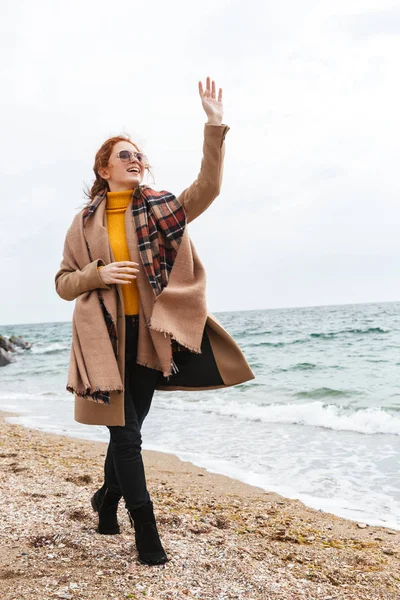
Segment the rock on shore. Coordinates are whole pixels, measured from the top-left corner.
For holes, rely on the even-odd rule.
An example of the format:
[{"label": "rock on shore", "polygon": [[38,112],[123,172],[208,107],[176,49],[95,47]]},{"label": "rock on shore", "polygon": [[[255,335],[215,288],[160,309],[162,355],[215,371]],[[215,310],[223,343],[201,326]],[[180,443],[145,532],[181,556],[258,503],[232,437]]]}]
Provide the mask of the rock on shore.
[{"label": "rock on shore", "polygon": [[15,361],[12,353],[16,352],[18,348],[25,350],[30,350],[32,346],[30,342],[25,341],[21,336],[16,336],[14,335],[9,338],[4,336],[0,335],[0,367],[5,366]]}]

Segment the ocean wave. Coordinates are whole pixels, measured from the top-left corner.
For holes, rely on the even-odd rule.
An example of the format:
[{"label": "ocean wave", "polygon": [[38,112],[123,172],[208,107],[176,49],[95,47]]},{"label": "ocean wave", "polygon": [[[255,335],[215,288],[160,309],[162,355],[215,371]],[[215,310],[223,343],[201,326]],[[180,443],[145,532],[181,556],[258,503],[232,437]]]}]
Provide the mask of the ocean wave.
[{"label": "ocean wave", "polygon": [[333,369],[334,371],[344,370],[346,367],[342,365],[334,364],[328,365],[330,364],[324,364],[316,365],[318,364],[303,362],[305,363],[298,363],[288,367],[284,368],[279,368],[275,369],[275,373],[284,372],[289,373],[293,371],[307,371],[316,369],[329,370]]},{"label": "ocean wave", "polygon": [[308,339],[302,338],[291,341],[285,342],[264,342],[254,343],[248,342],[246,343],[246,347],[278,347],[289,346],[291,345],[308,343],[311,341]]},{"label": "ocean wave", "polygon": [[[375,363],[386,363],[390,362],[389,360],[381,359],[366,359],[366,362]],[[400,364],[400,363],[396,363],[397,365]]]},{"label": "ocean wave", "polygon": [[172,405],[168,399],[163,407],[162,401],[157,405],[160,409],[207,413],[231,417],[254,422],[288,424],[309,426],[339,431],[350,431],[362,434],[383,434],[400,435],[400,416],[380,407],[356,409],[346,409],[334,404],[325,404],[319,401],[300,403],[258,405],[253,403],[236,402],[231,400],[224,401],[213,394],[213,398],[190,403],[176,396]]},{"label": "ocean wave", "polygon": [[[288,341],[257,341],[253,342],[249,341],[245,343],[247,347],[280,347],[293,345],[310,343],[313,340],[334,340],[342,335],[347,334],[357,335],[376,334],[378,333],[383,334],[389,333],[390,329],[384,329],[380,327],[371,327],[366,329],[358,328],[351,328],[328,332],[314,332],[309,334],[307,338],[300,338]],[[251,335],[256,336],[266,335],[272,332],[260,331],[259,333]],[[246,334],[247,337],[247,332],[243,332]],[[275,332],[274,335],[278,335]]]},{"label": "ocean wave", "polygon": [[[39,400],[45,396],[52,396],[57,398],[60,400],[71,395],[61,388],[54,391],[32,392],[16,392],[5,390],[7,391],[0,391],[0,401],[7,401],[18,402],[20,406],[21,410],[25,410],[29,405],[29,410],[30,412],[35,410],[33,402],[34,403],[35,399]],[[27,405],[26,401],[29,401]]]},{"label": "ocean wave", "polygon": [[256,336],[254,337],[260,336],[266,334],[272,334],[274,333],[276,336],[276,331],[275,333],[273,332],[268,330],[252,329],[245,329],[242,333],[244,334],[242,335]]},{"label": "ocean wave", "polygon": [[297,392],[293,395],[300,399],[311,399],[324,398],[335,397],[333,398],[342,397],[350,397],[357,393],[351,390],[346,391],[346,390],[335,389],[327,387],[322,387],[311,390]]},{"label": "ocean wave", "polygon": [[70,344],[60,343],[53,343],[47,345],[41,346],[37,345],[33,346],[31,352],[34,354],[57,354],[65,352],[70,350]]},{"label": "ocean wave", "polygon": [[305,363],[298,363],[290,367],[286,368],[281,368],[277,369],[277,371],[282,372],[299,371],[306,370],[311,370],[317,368],[317,365],[313,363],[303,362]]},{"label": "ocean wave", "polygon": [[283,342],[265,342],[253,343],[249,342],[251,343],[246,343],[246,347],[282,347],[288,344],[285,343]]},{"label": "ocean wave", "polygon": [[310,337],[314,338],[327,339],[331,339],[337,336],[344,334],[353,334],[362,335],[374,333],[380,333],[384,334],[389,333],[389,330],[378,327],[373,327],[365,329],[355,328],[351,328],[330,332],[322,333],[324,332],[316,333],[311,333]]}]

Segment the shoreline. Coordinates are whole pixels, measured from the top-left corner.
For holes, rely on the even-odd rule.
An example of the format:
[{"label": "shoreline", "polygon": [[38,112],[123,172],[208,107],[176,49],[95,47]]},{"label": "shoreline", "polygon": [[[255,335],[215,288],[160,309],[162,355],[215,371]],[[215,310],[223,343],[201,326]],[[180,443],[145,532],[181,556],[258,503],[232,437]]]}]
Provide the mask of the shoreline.
[{"label": "shoreline", "polygon": [[[143,443],[142,452],[152,452],[173,458],[199,468],[208,473],[225,477],[231,480],[248,486],[257,488],[262,493],[268,493],[284,500],[297,500],[311,509],[333,515],[351,522],[361,522],[370,526],[386,528],[400,532],[400,523],[387,522],[363,515],[357,515],[358,509],[350,508],[337,508],[329,498],[318,498],[289,491],[282,491],[261,486],[253,479],[258,479],[259,475],[252,473],[250,477],[245,473],[227,463],[225,470],[219,470],[215,465],[215,461],[206,461],[202,459],[202,455],[191,454],[186,452],[188,458],[174,450],[164,450],[155,444],[147,449]],[[78,441],[82,440],[97,444],[102,444],[106,442],[63,432],[52,432],[37,428],[28,424],[16,424],[22,427],[53,435],[65,437]],[[24,418],[28,413],[11,410],[0,410],[0,417],[11,417]]]},{"label": "shoreline", "polygon": [[400,595],[399,559],[400,555],[400,531],[380,526],[359,527],[356,522],[308,507],[298,500],[286,498],[221,474],[213,473],[171,454],[152,450],[143,450],[147,483],[153,503],[161,539],[170,561],[159,567],[149,567],[138,563],[133,534],[123,501],[119,507],[120,535],[104,536],[96,534],[97,516],[90,507],[90,497],[102,482],[103,466],[107,443],[88,440],[36,430],[6,422],[5,417],[19,415],[14,412],[0,412],[2,431],[0,442],[0,593],[2,600],[18,600],[29,595],[31,600],[88,598],[120,600],[145,597],[152,600],[167,598],[198,598],[202,600],[257,600],[352,600],[393,600]]}]

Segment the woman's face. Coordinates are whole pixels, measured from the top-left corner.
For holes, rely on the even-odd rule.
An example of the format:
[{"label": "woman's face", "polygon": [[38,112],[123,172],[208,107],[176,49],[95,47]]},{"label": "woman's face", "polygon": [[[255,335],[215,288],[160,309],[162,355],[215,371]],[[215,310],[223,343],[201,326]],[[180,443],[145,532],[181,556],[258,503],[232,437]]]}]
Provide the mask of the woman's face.
[{"label": "woman's face", "polygon": [[121,151],[126,150],[132,152],[136,152],[137,148],[128,141],[119,141],[114,146],[107,167],[103,167],[99,169],[100,176],[107,181],[111,192],[118,192],[133,189],[141,184],[145,170],[145,165],[138,160],[134,155],[129,162],[122,162],[118,156]]}]

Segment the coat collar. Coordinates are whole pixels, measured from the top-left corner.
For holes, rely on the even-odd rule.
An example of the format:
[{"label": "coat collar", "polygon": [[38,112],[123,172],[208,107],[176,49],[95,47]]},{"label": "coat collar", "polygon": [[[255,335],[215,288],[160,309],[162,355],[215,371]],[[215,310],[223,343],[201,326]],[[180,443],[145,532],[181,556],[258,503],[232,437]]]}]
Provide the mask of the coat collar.
[{"label": "coat collar", "polygon": [[[84,233],[91,257],[92,261],[100,259],[106,264],[112,263],[112,251],[110,247],[107,224],[106,206],[107,204],[107,190],[105,189],[96,195],[92,201],[82,213]],[[140,199],[142,190],[150,187],[146,185],[141,185],[136,187],[131,197]],[[131,202],[128,208],[131,213]]]},{"label": "coat collar", "polygon": [[111,252],[108,235],[106,215],[106,192],[97,195],[93,201],[83,213],[83,218],[84,234],[91,257],[92,261],[100,259],[106,264],[111,263]]}]

